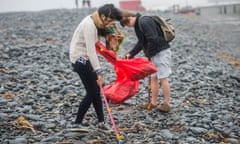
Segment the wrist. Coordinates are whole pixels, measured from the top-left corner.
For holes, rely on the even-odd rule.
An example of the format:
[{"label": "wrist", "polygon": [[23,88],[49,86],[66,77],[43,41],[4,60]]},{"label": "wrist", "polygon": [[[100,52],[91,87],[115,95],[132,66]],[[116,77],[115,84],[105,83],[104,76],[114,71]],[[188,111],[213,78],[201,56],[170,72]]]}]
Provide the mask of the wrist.
[{"label": "wrist", "polygon": [[104,71],[102,69],[99,69],[95,70],[95,71],[97,75],[102,75],[100,74]]}]

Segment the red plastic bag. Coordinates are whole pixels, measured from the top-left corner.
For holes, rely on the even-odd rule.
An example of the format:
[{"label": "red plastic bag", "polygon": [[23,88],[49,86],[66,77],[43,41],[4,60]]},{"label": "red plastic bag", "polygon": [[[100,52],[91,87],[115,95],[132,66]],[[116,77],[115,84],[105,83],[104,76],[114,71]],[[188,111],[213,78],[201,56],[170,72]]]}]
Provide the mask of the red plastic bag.
[{"label": "red plastic bag", "polygon": [[120,81],[116,81],[113,83],[114,84],[108,85],[103,88],[105,96],[112,102],[110,103],[116,104],[121,103],[130,98],[134,96],[138,91],[139,85],[139,81],[130,81],[126,79],[126,80]]},{"label": "red plastic bag", "polygon": [[106,47],[100,42],[96,42],[95,47],[96,45],[96,51],[100,54],[108,61],[112,64],[114,64],[115,63],[117,59],[116,55],[113,51],[106,49]]},{"label": "red plastic bag", "polygon": [[115,66],[115,67],[123,70],[128,78],[133,81],[142,79],[149,75],[154,73],[158,71],[157,70],[156,68],[151,62],[144,58],[140,58],[126,59],[117,58],[114,52],[110,50],[107,50],[102,43],[98,42],[96,44],[97,52],[100,54],[107,60]]},{"label": "red plastic bag", "polygon": [[117,103],[121,103],[135,95],[138,91],[139,85],[139,80],[157,71],[155,67],[151,62],[146,59],[142,58],[126,59],[117,58],[114,52],[105,48],[105,46],[99,42],[97,42],[96,45],[97,52],[103,56],[106,60],[113,64],[115,69],[116,75],[116,79],[114,83],[110,85],[108,85],[103,88],[104,94],[111,102],[117,104]]},{"label": "red plastic bag", "polygon": [[134,58],[132,59],[117,59],[117,61],[115,63],[115,67],[117,67],[123,69],[126,73],[127,77],[129,77],[129,79],[133,81],[140,80],[156,72],[157,72],[157,70],[156,68],[151,62],[144,58]]}]

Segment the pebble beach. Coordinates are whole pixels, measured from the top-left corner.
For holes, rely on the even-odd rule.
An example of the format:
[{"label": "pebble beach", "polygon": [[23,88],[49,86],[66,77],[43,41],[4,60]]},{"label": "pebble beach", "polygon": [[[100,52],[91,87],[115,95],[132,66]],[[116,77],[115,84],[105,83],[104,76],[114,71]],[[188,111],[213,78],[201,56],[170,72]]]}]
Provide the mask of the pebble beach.
[{"label": "pebble beach", "polygon": [[[142,79],[140,83],[139,92],[133,97],[120,104],[110,104],[113,116],[121,136],[121,143],[126,144],[240,144],[240,17],[205,17],[193,15],[185,15],[165,13],[158,11],[148,11],[142,13],[149,15],[161,15],[167,18],[171,18],[171,22],[174,26],[176,31],[176,38],[170,43],[172,52],[172,73],[170,77],[171,91],[171,111],[163,114],[156,109],[150,111],[141,109],[140,105],[146,104],[148,100],[148,78]],[[77,74],[73,72],[69,57],[69,46],[74,30],[83,18],[95,9],[61,9],[32,12],[22,12],[0,13],[0,140],[0,144],[118,144],[113,128],[109,130],[103,130],[96,127],[97,119],[93,106],[89,109],[85,117],[85,122],[89,125],[87,130],[80,129],[72,130],[70,125],[75,119],[79,103],[86,93]],[[123,28],[118,25],[125,38],[120,47],[119,57],[123,56],[133,47],[137,40],[132,28]],[[102,67],[105,71],[103,76],[105,84],[112,84],[116,77],[112,65],[99,55]],[[105,119],[107,124],[112,127],[111,121],[103,100]],[[162,92],[160,92],[158,101],[159,105],[163,99]],[[141,52],[137,57],[144,57]]]}]

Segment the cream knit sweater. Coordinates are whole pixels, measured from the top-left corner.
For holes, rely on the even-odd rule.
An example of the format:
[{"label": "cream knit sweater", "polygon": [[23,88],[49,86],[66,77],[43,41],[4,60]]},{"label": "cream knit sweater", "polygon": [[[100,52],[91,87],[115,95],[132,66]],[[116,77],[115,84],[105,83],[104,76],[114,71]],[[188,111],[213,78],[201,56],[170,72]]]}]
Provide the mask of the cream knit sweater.
[{"label": "cream knit sweater", "polygon": [[75,63],[79,57],[82,57],[90,61],[91,65],[92,65],[94,70],[96,70],[100,69],[100,64],[97,55],[96,51],[95,44],[98,40],[97,29],[95,25],[93,20],[90,15],[83,19],[76,29],[73,35],[70,46],[70,53],[69,51],[70,61],[73,63]]}]

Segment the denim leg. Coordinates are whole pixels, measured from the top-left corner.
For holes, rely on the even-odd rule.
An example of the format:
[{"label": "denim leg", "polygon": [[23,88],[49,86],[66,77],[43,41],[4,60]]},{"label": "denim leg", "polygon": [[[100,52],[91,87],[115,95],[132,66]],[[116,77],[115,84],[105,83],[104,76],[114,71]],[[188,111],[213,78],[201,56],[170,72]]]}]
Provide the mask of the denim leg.
[{"label": "denim leg", "polygon": [[80,103],[78,110],[76,121],[76,123],[81,123],[84,117],[92,102],[93,102],[94,107],[99,121],[103,121],[104,120],[104,116],[103,111],[101,98],[100,94],[100,90],[98,86],[96,81],[97,77],[95,72],[93,72],[93,69],[91,65],[88,60],[87,64],[77,63],[74,65],[75,70],[79,75],[86,90],[86,94],[82,101]]}]

